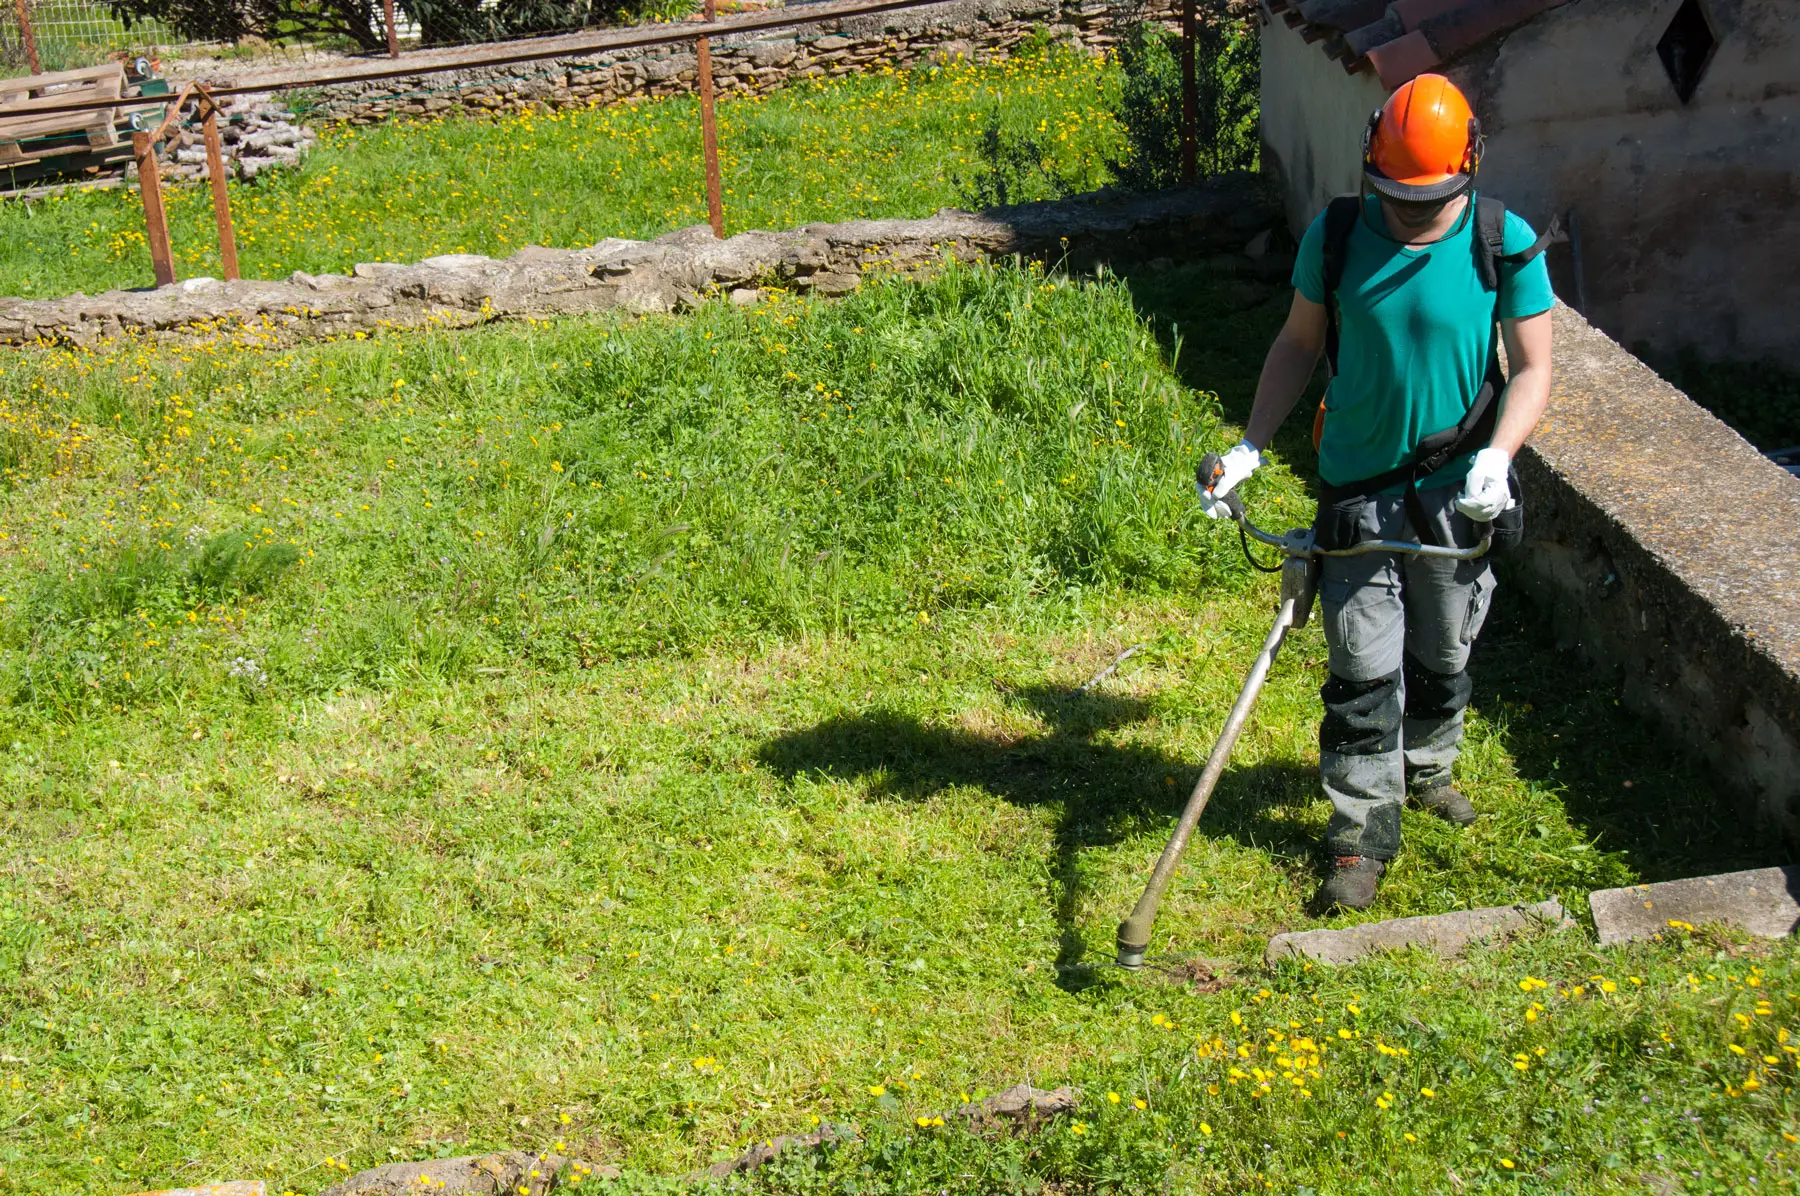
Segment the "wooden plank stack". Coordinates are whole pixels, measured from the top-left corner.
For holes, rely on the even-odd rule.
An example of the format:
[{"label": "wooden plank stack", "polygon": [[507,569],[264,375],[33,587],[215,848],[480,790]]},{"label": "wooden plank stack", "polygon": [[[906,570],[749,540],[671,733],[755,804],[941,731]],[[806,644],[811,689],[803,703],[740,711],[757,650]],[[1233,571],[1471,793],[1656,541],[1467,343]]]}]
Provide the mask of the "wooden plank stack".
[{"label": "wooden plank stack", "polygon": [[126,99],[127,81],[124,66],[115,62],[87,68],[0,80],[0,167],[33,163],[54,155],[111,148],[120,144],[117,127],[134,110],[113,106],[70,112],[53,111],[72,103]]}]

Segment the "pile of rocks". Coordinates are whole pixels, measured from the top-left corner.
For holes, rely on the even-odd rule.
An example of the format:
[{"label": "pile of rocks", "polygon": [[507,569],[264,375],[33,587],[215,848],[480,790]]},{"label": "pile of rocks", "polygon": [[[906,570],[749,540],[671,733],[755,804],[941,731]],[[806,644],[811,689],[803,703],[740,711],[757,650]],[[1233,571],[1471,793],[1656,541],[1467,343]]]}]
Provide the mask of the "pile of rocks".
[{"label": "pile of rocks", "polygon": [[[297,165],[319,136],[315,130],[299,124],[288,110],[264,97],[239,97],[235,103],[227,105],[220,121],[222,152],[228,175],[249,179],[272,169]],[[208,178],[204,140],[199,125],[173,132],[168,140],[164,164],[165,178],[182,181],[201,181]]]}]

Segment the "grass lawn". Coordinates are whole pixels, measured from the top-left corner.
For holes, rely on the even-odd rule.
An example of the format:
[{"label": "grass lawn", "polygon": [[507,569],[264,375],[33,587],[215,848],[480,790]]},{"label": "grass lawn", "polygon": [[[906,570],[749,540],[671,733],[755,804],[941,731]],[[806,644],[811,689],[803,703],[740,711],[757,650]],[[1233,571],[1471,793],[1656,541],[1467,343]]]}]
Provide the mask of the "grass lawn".
[{"label": "grass lawn", "polygon": [[[244,277],[281,278],[293,271],[344,272],[360,261],[411,261],[452,251],[505,256],[525,245],[579,247],[609,236],[645,238],[706,220],[697,101],[684,98],[476,119],[328,128],[301,168],[230,186]],[[1104,158],[1119,151],[1119,134],[1107,104],[1117,72],[1097,58],[1059,51],[988,66],[961,65],[801,83],[767,97],[722,99],[719,108],[727,232],[869,216],[918,217],[957,203],[985,168],[977,146],[994,118],[1009,137],[1032,137],[1046,149],[1045,167],[1012,182],[1017,199],[1047,198],[1054,179],[1071,190],[1089,190],[1105,181]],[[67,191],[44,201],[0,203],[0,295],[40,297],[151,284],[141,205],[135,191]],[[196,185],[168,189],[167,201],[178,276],[221,274],[208,190]]]},{"label": "grass lawn", "polygon": [[[269,352],[134,347],[10,356],[0,366],[0,1009],[0,1192],[93,1193],[254,1176],[299,1193],[389,1159],[556,1145],[631,1168],[628,1190],[818,1119],[859,1124],[862,1141],[743,1180],[758,1191],[1641,1191],[1649,1175],[1694,1193],[1792,1187],[1800,983],[1794,948],[1672,928],[1666,942],[1600,951],[1579,934],[1548,935],[1452,964],[1402,956],[1339,972],[1259,966],[1267,934],[1304,925],[1325,809],[1311,774],[1324,649],[1316,624],[1293,636],[1166,902],[1147,972],[1111,970],[1111,945],[1267,626],[1274,592],[1191,500],[1193,458],[1234,441],[1258,355],[1281,315],[1236,282],[1193,270],[1082,286],[1032,271],[954,269],[928,283],[880,282],[839,303],[713,304],[686,318],[576,320]],[[1768,862],[1777,848],[1732,835],[1721,794],[1505,601],[1481,650],[1464,783],[1490,816],[1465,833],[1407,814],[1408,846],[1373,917],[1582,894],[1592,886]],[[1033,1135],[984,1141],[929,1122],[949,1105],[1021,1080],[1085,1088],[1083,1111]],[[1309,459],[1299,428],[1247,495],[1269,523],[1306,520]],[[1147,648],[1089,695],[1073,691],[1122,648]],[[1190,984],[1198,957],[1226,983]]]}]

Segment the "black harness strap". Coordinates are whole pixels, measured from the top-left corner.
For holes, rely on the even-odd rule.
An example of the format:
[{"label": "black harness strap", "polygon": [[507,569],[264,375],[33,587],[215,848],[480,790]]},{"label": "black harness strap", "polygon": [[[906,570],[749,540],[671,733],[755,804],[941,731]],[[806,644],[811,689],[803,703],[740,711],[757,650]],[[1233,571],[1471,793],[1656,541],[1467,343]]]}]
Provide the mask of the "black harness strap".
[{"label": "black harness strap", "polygon": [[1330,200],[1325,217],[1323,255],[1323,280],[1327,321],[1325,352],[1330,376],[1334,378],[1338,375],[1339,315],[1336,296],[1344,272],[1349,238],[1360,217],[1361,196],[1345,195]]},{"label": "black harness strap", "polygon": [[[1351,498],[1372,496],[1397,485],[1404,485],[1404,503],[1420,541],[1435,546],[1438,542],[1417,493],[1417,483],[1470,449],[1490,442],[1498,420],[1498,397],[1508,381],[1499,364],[1496,335],[1491,345],[1485,377],[1467,412],[1457,424],[1424,437],[1407,460],[1382,474],[1339,486],[1321,484],[1321,507]],[[1342,281],[1350,237],[1361,216],[1363,197],[1354,194],[1331,199],[1325,216],[1323,253],[1325,300],[1327,311],[1326,354],[1332,378],[1338,376],[1339,314],[1336,293]],[[1499,291],[1499,262],[1522,265],[1537,257],[1550,244],[1564,239],[1560,217],[1553,219],[1544,233],[1528,248],[1510,255],[1504,251],[1506,206],[1498,198],[1476,195],[1474,254],[1477,272],[1486,290]]]}]

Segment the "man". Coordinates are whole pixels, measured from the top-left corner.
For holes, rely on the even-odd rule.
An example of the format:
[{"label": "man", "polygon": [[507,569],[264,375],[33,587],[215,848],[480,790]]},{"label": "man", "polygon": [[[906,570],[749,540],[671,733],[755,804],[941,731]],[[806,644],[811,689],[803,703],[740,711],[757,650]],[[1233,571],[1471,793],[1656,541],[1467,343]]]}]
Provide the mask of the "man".
[{"label": "man", "polygon": [[[1244,441],[1224,456],[1224,472],[1209,491],[1215,500],[1248,477],[1327,350],[1334,372],[1315,429],[1323,491],[1315,530],[1324,548],[1378,537],[1470,546],[1496,521],[1523,529],[1511,479],[1510,461],[1540,421],[1549,397],[1552,293],[1538,238],[1526,222],[1473,191],[1483,142],[1466,98],[1442,76],[1422,75],[1397,91],[1371,120],[1364,153],[1365,194],[1337,201],[1308,228],[1297,254],[1291,310],[1264,363]],[[1330,658],[1320,736],[1320,778],[1333,807],[1325,841],[1334,865],[1318,896],[1324,910],[1366,908],[1401,841],[1401,807],[1407,801],[1463,827],[1477,814],[1451,781],[1471,685],[1464,668],[1488,610],[1495,582],[1488,562],[1374,554],[1325,558],[1319,588]],[[1501,374],[1494,346],[1497,320],[1511,376]]]}]

